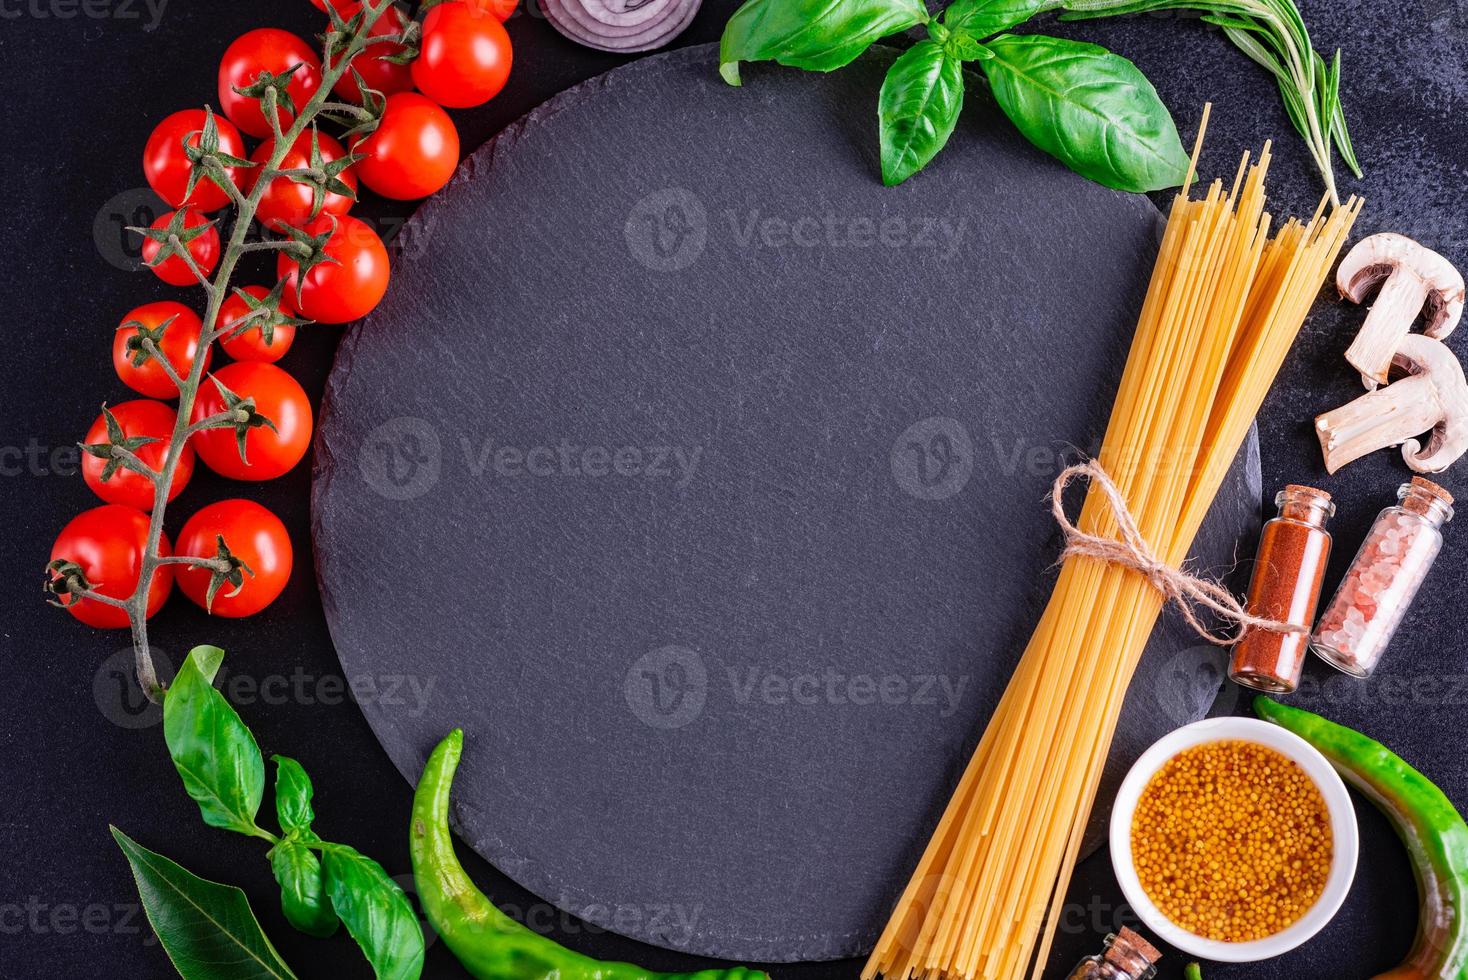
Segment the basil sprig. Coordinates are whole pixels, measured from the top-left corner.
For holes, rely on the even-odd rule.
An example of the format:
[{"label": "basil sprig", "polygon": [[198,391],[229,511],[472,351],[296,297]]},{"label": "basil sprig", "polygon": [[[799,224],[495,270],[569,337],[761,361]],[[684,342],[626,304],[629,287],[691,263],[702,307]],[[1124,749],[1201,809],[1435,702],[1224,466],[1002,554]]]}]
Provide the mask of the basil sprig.
[{"label": "basil sprig", "polygon": [[[376,862],[348,846],[323,840],[314,829],[313,786],[304,768],[294,759],[276,755],[275,804],[280,836],[258,824],[265,782],[265,762],[252,733],[214,684],[224,651],[203,645],[192,651],[164,697],[164,733],[170,754],[189,795],[197,802],[204,823],[271,843],[267,856],[280,891],[283,914],[296,929],[319,938],[332,935],[343,922],[380,980],[416,980],[422,969],[425,945],[418,919],[403,891]],[[260,930],[240,890],[198,879],[167,859],[141,848],[114,831],[134,870],[152,925],[181,975],[188,980],[250,980],[269,977],[293,978]]]},{"label": "basil sprig", "polygon": [[747,0],[728,21],[721,41],[720,71],[730,84],[740,85],[739,62],[767,60],[804,69],[827,71],[844,66],[881,37],[926,24],[928,33],[890,66],[878,102],[882,179],[897,185],[925,166],[943,147],[954,130],[963,101],[966,62],[978,62],[1001,109],[1030,141],[1081,175],[1111,188],[1142,193],[1177,185],[1186,177],[1188,161],[1171,117],[1151,84],[1131,62],[1096,45],[1046,36],[1002,34],[1043,12],[1063,8],[1068,19],[1161,9],[1194,8],[1278,79],[1288,115],[1309,145],[1333,198],[1336,193],[1329,162],[1332,142],[1359,177],[1339,99],[1339,55],[1328,64],[1311,49],[1308,32],[1291,0],[955,0],[935,19],[912,0]]},{"label": "basil sprig", "polygon": [[739,85],[739,61],[772,60],[788,66],[827,71],[846,65],[879,38],[924,23],[930,36],[918,42],[891,64],[881,89],[878,111],[882,179],[888,185],[900,184],[923,167],[943,148],[954,130],[964,99],[964,62],[978,61],[988,77],[1000,107],[1028,139],[1085,177],[1123,191],[1151,191],[1182,183],[1189,163],[1169,114],[1156,92],[1132,63],[1099,47],[1040,36],[987,38],[1060,5],[1060,0],[956,0],[935,20],[915,0],[747,0],[728,21],[721,41],[720,70],[729,83]]}]

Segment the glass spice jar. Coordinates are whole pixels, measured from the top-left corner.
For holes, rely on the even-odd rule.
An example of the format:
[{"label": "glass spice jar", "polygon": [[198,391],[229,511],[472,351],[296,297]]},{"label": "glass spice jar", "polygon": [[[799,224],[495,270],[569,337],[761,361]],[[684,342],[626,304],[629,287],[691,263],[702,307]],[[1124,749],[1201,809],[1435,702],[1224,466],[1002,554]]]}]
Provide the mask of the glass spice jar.
[{"label": "glass spice jar", "polygon": [[1329,493],[1308,486],[1288,485],[1276,497],[1278,515],[1263,526],[1246,609],[1253,616],[1300,625],[1299,632],[1282,632],[1250,626],[1233,650],[1229,677],[1243,686],[1275,694],[1289,694],[1297,689],[1310,643],[1309,626],[1313,624],[1333,540],[1324,525],[1336,512]]},{"label": "glass spice jar", "polygon": [[1102,953],[1086,957],[1067,975],[1067,980],[1149,980],[1156,975],[1156,963],[1161,957],[1160,952],[1133,930],[1123,927],[1119,934],[1107,935]]},{"label": "glass spice jar", "polygon": [[1379,514],[1315,631],[1310,645],[1317,655],[1340,670],[1359,677],[1371,675],[1443,545],[1442,526],[1453,518],[1452,497],[1445,489],[1421,477],[1416,477],[1398,489],[1398,504],[1387,508]]}]

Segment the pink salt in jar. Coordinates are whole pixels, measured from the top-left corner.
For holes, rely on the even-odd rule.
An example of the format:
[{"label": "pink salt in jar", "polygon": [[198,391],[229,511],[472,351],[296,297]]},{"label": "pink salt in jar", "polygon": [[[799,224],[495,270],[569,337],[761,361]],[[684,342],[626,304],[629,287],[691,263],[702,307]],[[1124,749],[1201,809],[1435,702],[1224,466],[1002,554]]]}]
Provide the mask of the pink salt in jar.
[{"label": "pink salt in jar", "polygon": [[1427,479],[1416,477],[1398,490],[1398,504],[1381,511],[1314,632],[1310,642],[1314,652],[1330,664],[1347,673],[1361,677],[1371,675],[1443,545],[1442,526],[1453,517],[1452,495]]}]

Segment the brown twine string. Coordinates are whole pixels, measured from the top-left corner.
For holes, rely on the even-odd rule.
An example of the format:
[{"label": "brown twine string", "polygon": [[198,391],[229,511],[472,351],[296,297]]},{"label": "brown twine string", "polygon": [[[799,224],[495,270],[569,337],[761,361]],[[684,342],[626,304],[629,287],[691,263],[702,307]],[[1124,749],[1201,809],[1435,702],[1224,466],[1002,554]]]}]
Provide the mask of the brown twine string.
[{"label": "brown twine string", "polygon": [[[1161,560],[1143,537],[1119,489],[1101,465],[1094,460],[1069,466],[1059,474],[1051,490],[1052,512],[1067,541],[1061,558],[1078,555],[1125,566],[1139,572],[1169,601],[1179,608],[1187,623],[1202,638],[1215,645],[1230,646],[1239,642],[1250,627],[1285,633],[1304,633],[1309,627],[1251,615],[1227,588],[1215,581],[1196,577]],[[1108,502],[1119,529],[1120,540],[1084,532],[1066,516],[1063,504],[1063,491],[1077,478],[1085,478],[1101,490]],[[1237,626],[1237,632],[1221,638],[1211,632],[1200,619],[1197,612],[1199,605]]]}]

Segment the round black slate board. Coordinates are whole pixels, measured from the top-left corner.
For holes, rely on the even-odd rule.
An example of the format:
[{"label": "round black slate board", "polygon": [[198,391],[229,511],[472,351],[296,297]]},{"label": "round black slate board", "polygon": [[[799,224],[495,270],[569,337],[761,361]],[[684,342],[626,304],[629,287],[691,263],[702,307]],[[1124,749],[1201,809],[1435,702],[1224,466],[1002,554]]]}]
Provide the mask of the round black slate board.
[{"label": "round black slate board", "polygon": [[[699,954],[762,961],[829,959],[868,950],[1019,655],[1051,585],[1058,538],[1042,499],[1059,467],[1100,440],[1162,224],[1150,202],[1087,184],[1028,146],[982,100],[972,98],[950,146],[930,169],[896,190],[877,183],[873,103],[891,52],[880,48],[831,76],[750,68],[742,91],[723,86],[709,45],[642,60],[556,97],[477,152],[397,240],[393,286],[382,308],[343,338],[322,411],[313,504],[318,573],[328,621],[347,676],[378,679],[362,708],[388,753],[411,780],[434,743],[454,725],[468,732],[454,799],[462,837],[507,873],[558,907],[626,935]],[[1155,737],[1206,712],[1220,681],[1218,652],[1166,621],[1143,662],[1113,753],[1110,780]],[[1201,568],[1227,568],[1257,524],[1260,475],[1252,436],[1211,515],[1197,557]],[[381,677],[404,679],[390,697]]]}]

